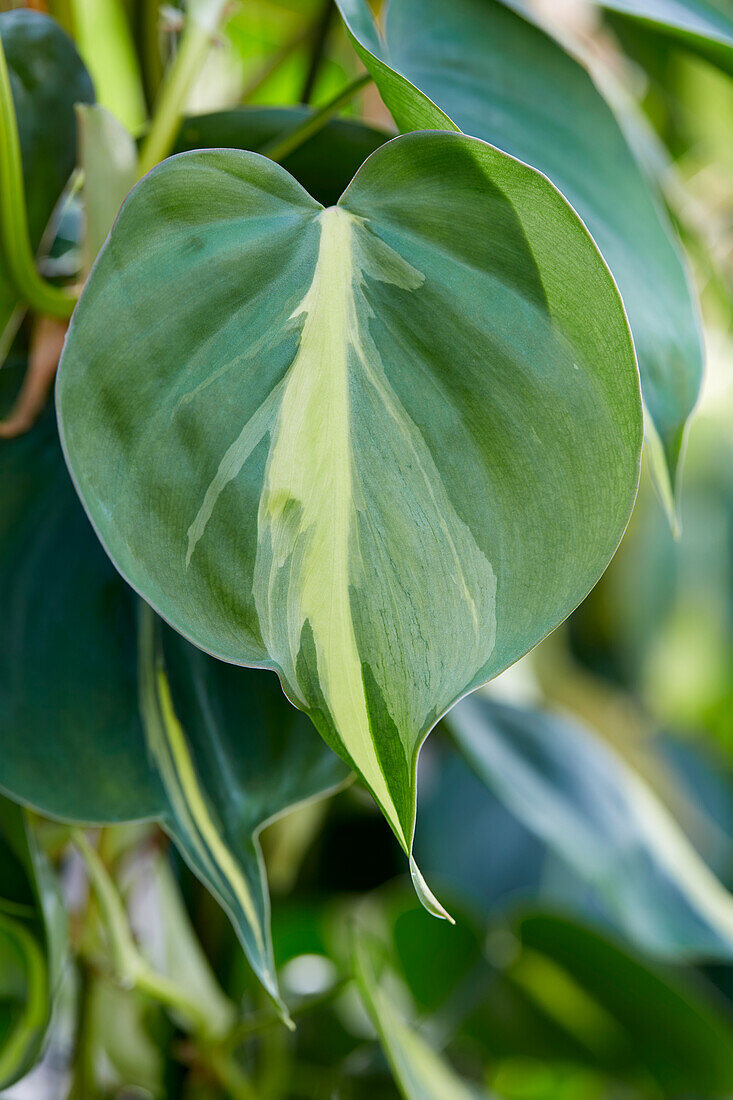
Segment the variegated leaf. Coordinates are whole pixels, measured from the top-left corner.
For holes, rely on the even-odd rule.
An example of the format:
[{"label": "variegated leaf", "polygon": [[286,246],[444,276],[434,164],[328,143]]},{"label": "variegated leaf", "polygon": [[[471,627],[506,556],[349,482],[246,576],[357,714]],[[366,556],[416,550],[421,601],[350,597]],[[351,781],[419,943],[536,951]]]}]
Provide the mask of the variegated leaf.
[{"label": "variegated leaf", "polygon": [[[546,178],[485,144],[459,134],[435,133],[399,137],[371,155],[336,205],[323,210],[282,168],[255,154],[226,151],[181,154],[158,167],[132,192],[96,265],[75,315],[60,368],[57,398],[67,459],[92,521],[118,569],[172,625],[198,646],[230,662],[276,669],[290,698],[310,715],[325,739],[366,781],[407,854],[412,853],[417,753],[426,734],[454,701],[513,662],[565,617],[594,583],[618,543],[635,496],[641,437],[638,379],[626,320],[615,286],[594,244],[570,207]],[[414,879],[426,905],[442,913],[412,864]]]}]

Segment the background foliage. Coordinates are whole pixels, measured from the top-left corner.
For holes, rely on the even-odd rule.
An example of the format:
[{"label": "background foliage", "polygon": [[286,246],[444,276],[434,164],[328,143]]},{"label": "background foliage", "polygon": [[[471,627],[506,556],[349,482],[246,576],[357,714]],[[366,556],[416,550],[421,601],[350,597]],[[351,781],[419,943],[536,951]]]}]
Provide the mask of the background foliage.
[{"label": "background foliage", "polygon": [[[254,0],[163,5],[145,0],[3,2],[0,23],[12,112],[0,124],[0,789],[0,1088],[9,1098],[174,1097],[596,1100],[733,1095],[733,500],[731,348],[733,329],[733,12],[726,0],[531,3],[490,0],[391,0],[385,13],[356,0]],[[487,676],[501,671],[566,616],[604,569],[627,521],[636,486],[641,420],[623,299],[640,371],[646,433],[639,491],[629,527],[606,573],[568,619],[517,664],[447,712],[421,750],[412,878],[426,902],[456,921],[438,921],[419,905],[404,856],[413,853],[409,797],[393,835],[369,794],[383,773],[393,794],[416,761],[415,745],[372,772],[306,702],[319,731],[362,775],[359,781],[285,698],[274,673],[216,661],[165,624],[116,571],[90,524],[64,461],[50,388],[74,299],[134,181],[171,153],[193,156],[165,164],[136,191],[91,277],[64,355],[58,392],[68,458],[85,505],[124,576],[186,635],[232,660],[251,659],[196,634],[204,599],[187,574],[162,607],[156,562],[173,560],[162,533],[151,554],[123,438],[118,356],[125,359],[128,400],[149,444],[149,468],[183,468],[191,443],[170,456],[165,385],[141,408],[150,358],[148,313],[158,316],[160,286],[173,285],[153,361],[174,371],[205,323],[216,338],[232,298],[201,299],[205,279],[161,258],[172,237],[158,234],[166,202],[196,232],[222,193],[208,176],[187,187],[212,146],[225,170],[308,212],[336,203],[364,162],[397,130],[452,131],[398,139],[361,170],[344,208],[383,221],[402,262],[439,273],[444,289],[423,315],[406,294],[385,329],[405,323],[403,354],[456,378],[441,313],[450,309],[452,339],[481,342],[472,302],[495,300],[480,313],[492,333],[506,322],[506,386],[453,395],[457,419],[477,404],[519,427],[481,452],[492,479],[494,558],[513,562],[511,602]],[[278,333],[306,292],[319,246],[307,217],[278,247],[307,253],[310,267],[286,264],[250,315]],[[557,352],[557,331],[580,369],[577,392],[564,380],[551,405],[516,386]],[[192,419],[199,457],[241,429],[247,416],[217,390],[206,432]],[[234,297],[254,293],[275,236],[245,269],[221,238],[220,281]],[[431,614],[431,651],[443,655],[463,632]],[[449,432],[413,379],[420,430]],[[128,514],[123,562],[104,523],[110,506]],[[121,289],[145,242],[153,253],[134,297]],[[545,465],[531,428],[558,432],[555,465]],[[487,677],[477,673],[432,702],[437,712]],[[229,556],[223,551],[204,577],[226,591]],[[434,254],[415,243],[412,220],[433,234]],[[507,311],[516,287],[540,309]],[[478,231],[490,206],[500,246]],[[17,121],[19,164],[14,178],[8,134]],[[525,361],[524,323],[542,354]],[[28,242],[18,228],[18,196],[27,210]],[[92,384],[79,372],[98,355]],[[464,267],[450,266],[459,237]]]}]

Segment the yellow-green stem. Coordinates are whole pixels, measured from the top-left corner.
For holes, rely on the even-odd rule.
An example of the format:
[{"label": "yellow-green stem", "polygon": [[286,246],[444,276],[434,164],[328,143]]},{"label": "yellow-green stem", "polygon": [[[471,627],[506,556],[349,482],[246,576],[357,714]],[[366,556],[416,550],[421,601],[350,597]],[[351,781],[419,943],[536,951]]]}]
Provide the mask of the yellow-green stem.
[{"label": "yellow-green stem", "polygon": [[210,1024],[195,998],[175,982],[153,970],[141,954],[133,937],[123,902],[111,877],[99,855],[83,833],[75,830],[73,836],[74,843],[84,859],[90,882],[96,895],[107,936],[117,978],[126,986],[140,990],[167,1007],[184,1016],[190,1023],[196,1034],[202,1037],[212,1037]]},{"label": "yellow-green stem", "polygon": [[42,278],[37,271],[29,235],[20,144],[10,78],[3,46],[0,39],[0,245],[8,271],[20,298],[38,312],[67,319],[75,309],[76,297],[65,290],[54,286]]},{"label": "yellow-green stem", "polygon": [[[162,81],[150,128],[143,142],[140,154],[138,170],[140,178],[146,174],[169,154],[173,146],[185,108],[186,100],[205,59],[213,37],[223,19],[227,0],[211,0],[205,4],[191,3],[177,53]],[[197,7],[205,8],[205,17],[198,18],[196,12]]]}]

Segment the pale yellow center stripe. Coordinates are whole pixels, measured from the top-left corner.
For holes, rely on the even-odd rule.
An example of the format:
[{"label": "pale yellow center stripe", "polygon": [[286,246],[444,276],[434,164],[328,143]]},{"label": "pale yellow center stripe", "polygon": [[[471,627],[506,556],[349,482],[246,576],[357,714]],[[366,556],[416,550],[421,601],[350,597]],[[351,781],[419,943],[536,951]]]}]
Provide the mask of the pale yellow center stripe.
[{"label": "pale yellow center stripe", "polygon": [[141,706],[148,743],[176,818],[202,865],[214,883],[222,878],[234,895],[254,935],[260,952],[265,953],[265,944],[259,916],[248,884],[237,861],[225,843],[213,818],[205,795],[201,788],[184,731],[176,714],[167,677],[157,658],[155,642],[155,624],[152,611],[144,606],[141,610],[140,649],[140,680]]},{"label": "pale yellow center stripe", "polygon": [[[294,679],[304,622],[310,622],[317,654],[319,682],[336,728],[341,734],[356,766],[372,790],[399,836],[409,845],[375,753],[369,723],[360,658],[351,615],[349,553],[354,516],[349,396],[349,349],[359,347],[359,331],[354,299],[353,216],[337,206],[322,211],[319,253],[311,285],[292,317],[306,314],[299,348],[287,379],[267,469],[266,486],[260,505],[260,544],[255,574],[255,598],[266,644]],[[283,612],[270,597],[279,573],[292,555],[298,563],[287,592],[287,654],[281,652],[282,640],[276,617]],[[295,500],[300,505],[296,538],[302,540],[300,549],[293,538],[292,520],[284,511]],[[271,540],[271,551],[264,550],[262,534],[267,531]]]}]

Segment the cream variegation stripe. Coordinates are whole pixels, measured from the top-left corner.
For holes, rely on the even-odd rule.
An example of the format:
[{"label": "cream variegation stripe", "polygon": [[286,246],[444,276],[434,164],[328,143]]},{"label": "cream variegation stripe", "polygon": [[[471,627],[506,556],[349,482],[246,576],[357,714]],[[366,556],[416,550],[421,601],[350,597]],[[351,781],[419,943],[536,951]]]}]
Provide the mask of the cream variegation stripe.
[{"label": "cream variegation stripe", "polygon": [[[226,451],[188,532],[188,564],[225,486],[236,477],[260,440],[269,432],[270,447],[258,516],[258,541],[252,588],[263,642],[296,700],[309,706],[297,672],[305,625],[310,626],[316,658],[318,682],[334,727],[352,761],[370,787],[407,852],[411,851],[411,824],[397,808],[375,747],[362,671],[364,661],[354,623],[353,593],[362,589],[369,571],[361,555],[359,516],[372,525],[377,514],[414,516],[415,560],[434,564],[448,581],[442,590],[416,591],[413,576],[401,575],[394,555],[414,553],[407,544],[382,542],[378,551],[386,571],[380,582],[392,602],[385,618],[373,602],[376,625],[369,662],[403,742],[400,748],[408,761],[414,756],[415,740],[436,703],[449,704],[486,661],[494,643],[496,578],[491,566],[454,510],[426,442],[390,385],[368,325],[373,312],[365,293],[365,277],[408,291],[418,290],[425,277],[369,228],[364,220],[337,206],[320,212],[320,244],[310,287],[290,317],[303,320],[297,353],[286,375]],[[384,452],[385,470],[375,499],[368,499],[354,453],[354,385],[377,395],[379,412],[372,430],[386,432],[396,450]],[[444,656],[420,653],[425,667],[411,669],[407,683],[403,673],[391,674],[389,654],[420,638],[425,624],[445,613],[463,645]],[[427,907],[443,913],[414,867],[413,880]]]},{"label": "cream variegation stripe", "polygon": [[[336,206],[322,212],[319,254],[311,286],[292,317],[305,316],[299,348],[286,382],[259,511],[260,540],[255,571],[254,592],[264,640],[282,663],[286,656],[286,672],[294,683],[303,625],[310,622],[318,656],[319,681],[335,726],[345,741],[354,763],[369,784],[399,836],[410,846],[374,750],[351,608],[349,547],[353,536],[354,506],[353,465],[350,435],[349,354],[360,342],[353,290],[354,279],[352,237],[353,216]],[[305,559],[287,593],[287,655],[282,654],[281,609],[272,595],[281,568],[300,552],[293,539],[294,521]],[[298,501],[299,516],[284,515]]]},{"label": "cream variegation stripe", "polygon": [[250,888],[237,861],[224,840],[211,812],[205,792],[201,788],[184,731],[176,714],[166,673],[160,657],[157,635],[158,628],[153,611],[141,602],[139,613],[139,682],[140,704],[147,742],[177,822],[197,859],[213,885],[223,880],[235,899],[250,927],[262,959],[267,959],[266,938]]}]

